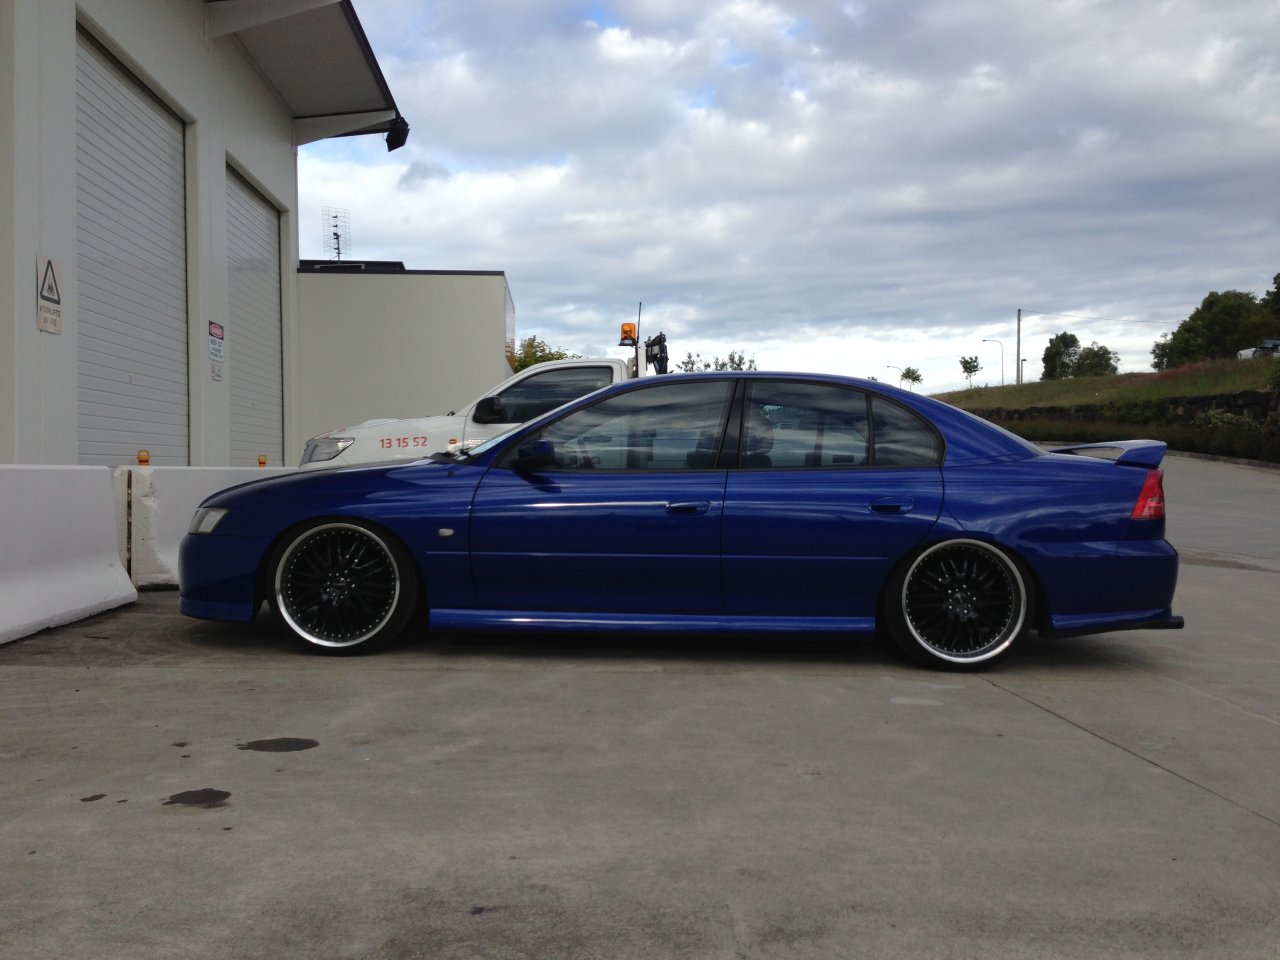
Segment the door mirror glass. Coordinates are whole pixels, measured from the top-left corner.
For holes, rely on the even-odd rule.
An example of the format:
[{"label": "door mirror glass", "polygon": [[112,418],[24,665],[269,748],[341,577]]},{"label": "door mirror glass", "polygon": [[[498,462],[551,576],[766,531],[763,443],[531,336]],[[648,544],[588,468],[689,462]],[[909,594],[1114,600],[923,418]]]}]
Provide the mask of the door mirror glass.
[{"label": "door mirror glass", "polygon": [[479,424],[489,424],[509,422],[505,415],[502,400],[499,396],[488,396],[478,402],[472,415],[472,420]]}]

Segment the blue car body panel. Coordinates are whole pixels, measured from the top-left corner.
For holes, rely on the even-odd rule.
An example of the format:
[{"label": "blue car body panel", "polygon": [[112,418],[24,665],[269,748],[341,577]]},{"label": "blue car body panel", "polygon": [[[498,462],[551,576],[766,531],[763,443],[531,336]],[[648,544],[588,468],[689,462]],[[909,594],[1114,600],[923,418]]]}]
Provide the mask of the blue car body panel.
[{"label": "blue car body panel", "polygon": [[472,562],[480,608],[544,611],[628,612],[635,609],[639,590],[661,597],[663,611],[686,614],[712,614],[721,611],[720,539],[725,483],[724,472],[556,474],[527,478],[508,470],[490,470],[480,485],[472,516]]},{"label": "blue car body panel", "polygon": [[180,553],[181,611],[194,617],[235,621],[251,620],[270,587],[263,574],[274,546],[295,526],[321,518],[356,518],[383,528],[405,545],[418,567],[433,626],[450,629],[773,632],[812,629],[861,632],[874,630],[883,587],[897,565],[923,544],[959,537],[987,541],[1014,553],[1032,575],[1041,630],[1075,632],[1176,625],[1171,605],[1177,576],[1177,552],[1164,540],[1164,521],[1130,518],[1149,471],[1159,465],[1165,445],[1152,441],[1127,441],[1046,452],[970,413],[884,385],[847,378],[763,373],[711,374],[742,381],[795,379],[836,385],[883,397],[924,417],[943,439],[940,461],[930,466],[797,470],[718,467],[670,471],[515,471],[501,459],[545,424],[603,398],[652,385],[653,378],[607,388],[479,448],[471,458],[281,475],[221,491],[203,504],[229,510],[212,534],[187,535]]},{"label": "blue car body panel", "polygon": [[934,466],[903,469],[804,471],[741,470],[729,472],[722,535],[726,615],[784,616],[797,610],[797,596],[804,596],[803,612],[812,617],[872,617],[883,582],[899,559],[929,536],[941,512],[943,497],[942,472]]}]

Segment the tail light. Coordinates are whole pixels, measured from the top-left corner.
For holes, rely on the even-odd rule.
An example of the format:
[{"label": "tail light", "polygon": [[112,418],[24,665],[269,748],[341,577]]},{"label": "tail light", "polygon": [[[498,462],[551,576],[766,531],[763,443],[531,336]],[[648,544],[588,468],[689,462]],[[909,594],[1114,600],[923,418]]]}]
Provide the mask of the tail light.
[{"label": "tail light", "polygon": [[1162,482],[1162,469],[1150,469],[1147,474],[1143,486],[1131,513],[1131,519],[1161,520],[1165,518],[1165,503]]}]

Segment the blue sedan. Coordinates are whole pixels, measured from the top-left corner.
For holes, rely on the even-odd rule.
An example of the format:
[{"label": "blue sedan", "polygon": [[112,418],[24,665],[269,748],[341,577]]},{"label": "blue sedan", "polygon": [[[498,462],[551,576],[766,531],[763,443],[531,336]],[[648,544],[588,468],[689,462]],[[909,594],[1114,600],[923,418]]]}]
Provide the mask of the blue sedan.
[{"label": "blue sedan", "polygon": [[1171,610],[1179,558],[1165,538],[1161,442],[1138,440],[1046,451],[955,407],[871,381],[820,375],[738,372],[645,378],[603,389],[459,455],[439,454],[411,464],[315,472],[261,480],[216,493],[202,503],[181,546],[181,610],[192,617],[249,622],[265,600],[288,629],[313,650],[344,655],[378,648],[415,623],[441,630],[883,633],[925,664],[954,670],[988,665],[1009,653],[1030,629],[1055,634],[1182,626]]}]

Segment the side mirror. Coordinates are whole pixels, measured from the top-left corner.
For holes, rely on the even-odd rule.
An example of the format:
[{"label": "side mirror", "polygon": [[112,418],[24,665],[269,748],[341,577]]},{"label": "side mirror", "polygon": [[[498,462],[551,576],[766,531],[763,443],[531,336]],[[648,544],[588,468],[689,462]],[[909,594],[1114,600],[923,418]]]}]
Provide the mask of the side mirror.
[{"label": "side mirror", "polygon": [[481,399],[477,404],[472,415],[472,420],[479,424],[491,424],[508,422],[505,415],[501,398],[497,396],[491,396]]},{"label": "side mirror", "polygon": [[516,449],[514,458],[511,462],[512,469],[518,473],[529,473],[556,466],[556,461],[554,445],[551,441],[542,439],[535,439],[524,442]]}]

